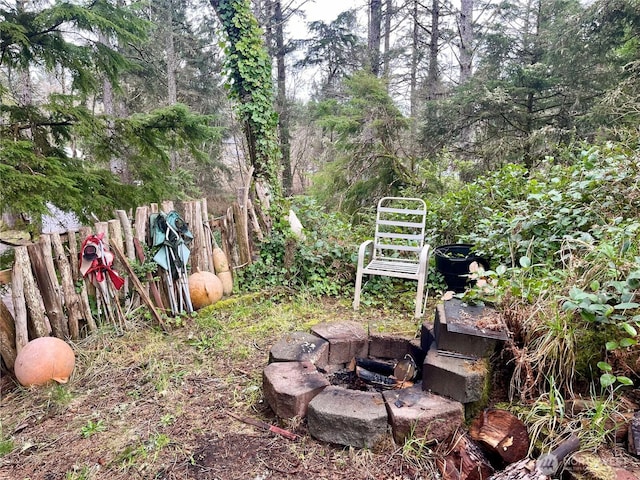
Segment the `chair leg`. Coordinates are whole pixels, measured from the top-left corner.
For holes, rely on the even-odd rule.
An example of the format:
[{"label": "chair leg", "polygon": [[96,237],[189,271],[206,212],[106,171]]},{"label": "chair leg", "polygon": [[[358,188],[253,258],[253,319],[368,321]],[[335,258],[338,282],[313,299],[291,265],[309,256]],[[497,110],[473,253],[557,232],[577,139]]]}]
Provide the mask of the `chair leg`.
[{"label": "chair leg", "polygon": [[354,296],[353,307],[354,311],[359,309],[360,300],[360,296],[362,284],[362,276],[363,276],[362,272],[359,268],[358,271],[356,275],[355,292]]},{"label": "chair leg", "polygon": [[416,297],[415,314],[414,314],[416,319],[421,318],[424,314],[423,303],[425,280],[422,275],[418,280],[418,284]]}]

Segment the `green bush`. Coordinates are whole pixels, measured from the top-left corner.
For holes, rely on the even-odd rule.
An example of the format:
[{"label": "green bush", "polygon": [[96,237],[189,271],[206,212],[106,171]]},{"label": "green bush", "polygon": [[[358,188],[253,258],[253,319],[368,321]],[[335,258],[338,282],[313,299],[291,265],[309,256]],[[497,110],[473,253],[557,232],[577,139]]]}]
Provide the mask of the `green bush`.
[{"label": "green bush", "polygon": [[294,198],[292,207],[304,227],[304,238],[298,238],[291,230],[287,221],[281,218],[274,226],[271,236],[260,244],[260,256],[254,263],[239,272],[238,279],[240,288],[249,291],[256,291],[266,288],[283,288],[290,291],[304,291],[313,295],[342,296],[351,296],[357,248],[350,226],[336,213],[324,213],[312,198]]}]

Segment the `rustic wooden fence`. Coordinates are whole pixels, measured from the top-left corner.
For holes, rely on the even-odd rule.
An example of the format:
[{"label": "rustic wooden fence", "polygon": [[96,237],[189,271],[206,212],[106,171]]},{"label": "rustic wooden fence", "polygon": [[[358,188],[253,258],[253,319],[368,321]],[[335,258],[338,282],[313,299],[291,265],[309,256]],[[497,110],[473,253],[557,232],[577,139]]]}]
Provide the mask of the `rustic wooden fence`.
[{"label": "rustic wooden fence", "polygon": [[[77,340],[98,329],[103,322],[117,320],[116,328],[124,328],[126,314],[142,305],[150,310],[154,322],[164,326],[163,320],[171,312],[167,310],[166,289],[149,273],[142,283],[133,272],[134,258],[141,262],[147,239],[150,215],[161,211],[167,213],[175,209],[182,216],[194,237],[190,247],[189,263],[191,271],[214,271],[212,250],[217,245],[224,250],[232,268],[239,268],[252,262],[253,238],[263,238],[255,210],[244,194],[240,193],[238,198],[222,217],[212,218],[209,212],[206,199],[175,204],[170,201],[139,207],[134,211],[116,210],[114,219],[63,233],[42,234],[37,243],[14,247],[15,258],[12,270],[0,272],[0,284],[10,284],[13,312],[0,300],[0,357],[6,368],[13,370],[16,355],[29,340],[39,337],[52,335],[64,339]],[[111,305],[102,305],[114,313],[112,319],[106,313],[96,314],[97,297],[95,287],[81,275],[79,261],[81,245],[85,238],[100,233],[104,234],[103,241],[115,255],[114,270],[125,277],[125,286],[111,298]]]}]

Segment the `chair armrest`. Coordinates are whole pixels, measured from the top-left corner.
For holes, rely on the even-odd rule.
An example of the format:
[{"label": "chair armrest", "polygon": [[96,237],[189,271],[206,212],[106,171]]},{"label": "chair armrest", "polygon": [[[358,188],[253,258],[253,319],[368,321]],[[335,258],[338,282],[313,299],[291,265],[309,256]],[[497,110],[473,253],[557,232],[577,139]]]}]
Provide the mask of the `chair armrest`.
[{"label": "chair armrest", "polygon": [[421,273],[426,275],[428,269],[431,250],[430,244],[425,244],[420,252],[419,261],[419,268]]},{"label": "chair armrest", "polygon": [[358,269],[364,268],[365,258],[367,257],[371,258],[373,255],[373,240],[366,240],[359,246],[358,255]]}]

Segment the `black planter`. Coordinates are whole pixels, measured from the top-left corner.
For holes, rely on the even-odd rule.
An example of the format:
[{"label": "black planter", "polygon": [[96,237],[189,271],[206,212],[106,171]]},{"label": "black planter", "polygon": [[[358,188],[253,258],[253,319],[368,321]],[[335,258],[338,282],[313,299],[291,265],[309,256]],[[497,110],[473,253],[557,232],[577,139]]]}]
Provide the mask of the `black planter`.
[{"label": "black planter", "polygon": [[487,260],[471,252],[473,245],[467,244],[452,244],[437,247],[434,251],[436,268],[444,277],[449,290],[459,293],[464,292],[466,287],[472,283],[468,276],[470,264],[475,261],[485,269],[490,269]]}]

